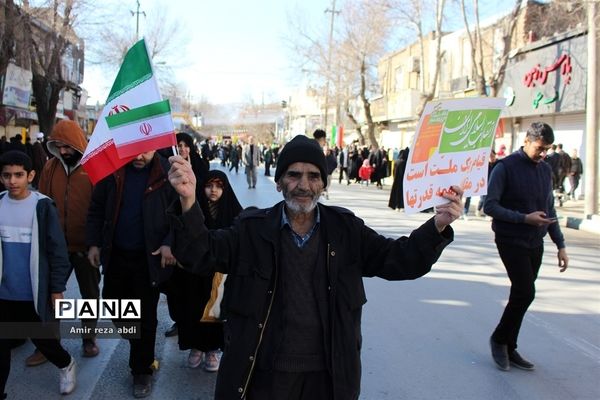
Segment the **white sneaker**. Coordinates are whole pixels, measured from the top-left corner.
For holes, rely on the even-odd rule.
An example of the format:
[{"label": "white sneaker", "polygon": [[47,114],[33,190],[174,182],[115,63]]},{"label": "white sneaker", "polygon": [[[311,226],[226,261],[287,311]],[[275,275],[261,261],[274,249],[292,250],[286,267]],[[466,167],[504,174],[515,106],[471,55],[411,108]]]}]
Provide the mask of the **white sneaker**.
[{"label": "white sneaker", "polygon": [[188,367],[191,368],[196,368],[202,363],[203,359],[203,352],[199,350],[195,349],[191,349],[188,358]]},{"label": "white sneaker", "polygon": [[204,369],[209,372],[214,372],[218,371],[220,364],[221,354],[222,353],[218,350],[214,351],[210,351],[206,353],[206,356],[204,364]]},{"label": "white sneaker", "polygon": [[69,394],[75,389],[76,383],[76,365],[75,361],[73,357],[71,357],[71,361],[68,366],[60,369],[60,393],[64,395]]}]

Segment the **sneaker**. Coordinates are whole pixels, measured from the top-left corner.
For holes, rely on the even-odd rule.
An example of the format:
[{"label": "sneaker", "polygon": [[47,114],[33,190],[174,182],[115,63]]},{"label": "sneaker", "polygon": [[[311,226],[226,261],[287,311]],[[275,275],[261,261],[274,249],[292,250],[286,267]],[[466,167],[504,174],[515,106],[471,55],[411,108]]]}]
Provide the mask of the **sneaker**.
[{"label": "sneaker", "polygon": [[507,347],[507,345],[498,343],[494,341],[492,337],[490,337],[490,344],[492,356],[494,361],[496,365],[500,370],[507,371],[510,369],[510,365]]},{"label": "sneaker", "polygon": [[150,395],[152,391],[152,374],[137,374],[139,375],[134,375],[133,380],[134,380],[133,385],[133,396],[136,398],[142,398],[146,397]]},{"label": "sneaker", "polygon": [[70,364],[66,367],[60,369],[60,393],[64,395],[69,394],[75,389],[76,383],[76,365],[75,361],[73,357],[71,357]]},{"label": "sneaker", "polygon": [[220,364],[221,354],[222,353],[218,350],[214,351],[210,351],[206,353],[206,357],[204,365],[205,372],[206,371],[210,372],[214,372],[218,371]]},{"label": "sneaker", "polygon": [[203,359],[203,352],[199,350],[195,349],[191,349],[188,358],[188,367],[191,368],[196,368],[202,363]]},{"label": "sneaker", "polygon": [[178,334],[178,328],[176,323],[173,323],[171,327],[165,331],[165,337],[170,337],[177,336]]},{"label": "sneaker", "polygon": [[83,344],[83,357],[85,357],[89,358],[97,356],[99,353],[99,349],[94,340],[85,340]]},{"label": "sneaker", "polygon": [[508,357],[510,361],[510,364],[520,369],[531,371],[535,369],[535,368],[534,364],[525,359],[515,350],[513,350],[513,351],[509,353]]},{"label": "sneaker", "polygon": [[26,366],[30,367],[35,366],[37,366],[43,364],[48,361],[44,355],[37,349],[35,349],[35,350],[30,356],[26,358]]}]

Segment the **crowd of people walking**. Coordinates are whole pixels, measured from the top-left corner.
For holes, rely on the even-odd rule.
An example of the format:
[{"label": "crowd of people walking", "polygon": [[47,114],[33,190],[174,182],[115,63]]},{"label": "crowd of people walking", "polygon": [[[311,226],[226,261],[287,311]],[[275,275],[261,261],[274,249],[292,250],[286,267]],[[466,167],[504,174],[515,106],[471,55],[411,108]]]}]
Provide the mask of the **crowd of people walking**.
[{"label": "crowd of people walking", "polygon": [[[159,295],[165,293],[173,325],[166,335],[177,336],[179,349],[188,352],[187,367],[218,373],[216,398],[275,399],[357,399],[360,391],[360,309],[366,300],[361,278],[376,276],[389,280],[415,279],[428,273],[454,236],[451,223],[469,212],[470,198],[462,199],[462,188],[452,186],[430,219],[406,237],[393,240],[378,234],[347,210],[319,203],[320,196],[328,197],[336,169],[338,184],[373,184],[381,190],[387,177],[394,176],[388,206],[403,209],[402,180],[410,152],[409,148],[391,152],[376,146],[329,146],[324,130],[317,129],[311,138],[299,134],[284,146],[257,144],[251,135],[236,143],[228,141],[214,145],[207,140],[198,146],[189,134],[177,134],[177,153],[169,149],[145,152],[93,186],[80,164],[87,140],[76,122],[62,121],[28,148],[20,138],[3,145],[0,156],[1,181],[7,190],[0,194],[0,231],[3,235],[0,268],[0,322],[52,322],[53,301],[61,298],[73,269],[83,299],[140,299],[142,311],[139,336],[129,338],[129,368],[134,398],[148,397],[152,392]],[[557,191],[573,199],[583,168],[575,151],[570,158],[555,141],[550,126],[535,123],[528,131],[523,148],[498,160],[493,149],[489,160],[489,194],[482,197],[476,211],[492,216],[497,247],[513,287],[506,309],[490,340],[493,361],[502,371],[513,365],[530,371],[535,366],[517,352],[517,338],[523,317],[532,300],[543,251],[542,239],[548,232],[556,245],[561,273],[568,267],[564,238],[556,221],[553,197]],[[61,394],[74,392],[77,379],[76,359],[63,348],[54,323],[49,325],[48,338],[32,337],[36,350],[25,362],[30,367],[49,361],[58,368]],[[284,199],[267,209],[242,208],[228,178],[242,166],[249,190],[255,189],[261,163],[266,177],[274,169],[274,182]],[[17,339],[0,339],[0,394],[4,393],[11,366],[11,349],[24,342]],[[101,351],[94,334],[81,335],[81,356],[96,357]],[[82,326],[93,332],[98,320],[82,320]],[[219,159],[224,170],[209,170],[209,161]],[[124,326],[132,320],[114,320],[115,326]],[[571,188],[566,194],[563,182],[568,176]],[[534,193],[526,189],[533,184],[540,189]]]}]

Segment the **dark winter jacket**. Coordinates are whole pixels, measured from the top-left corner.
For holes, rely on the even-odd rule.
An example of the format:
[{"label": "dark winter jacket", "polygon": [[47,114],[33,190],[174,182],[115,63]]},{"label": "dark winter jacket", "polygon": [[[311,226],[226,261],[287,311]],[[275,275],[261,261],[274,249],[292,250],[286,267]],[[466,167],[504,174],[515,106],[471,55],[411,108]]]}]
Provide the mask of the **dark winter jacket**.
[{"label": "dark winter jacket", "polygon": [[[37,197],[36,213],[34,215],[31,243],[30,263],[31,281],[34,307],[42,321],[48,321],[53,319],[53,308],[50,295],[54,293],[63,293],[66,289],[66,284],[69,278],[71,270],[67,248],[63,233],[60,228],[60,223],[54,202],[46,196],[34,191],[30,194]],[[2,250],[0,245],[0,282],[2,279],[3,268]],[[0,193],[0,202],[7,196],[7,191]]]},{"label": "dark winter jacket", "polygon": [[537,211],[543,211],[548,218],[556,217],[552,187],[551,168],[546,162],[537,163],[531,160],[521,147],[521,149],[498,161],[491,174],[484,209],[485,214],[493,218],[492,225],[496,242],[516,245],[528,248],[534,248],[542,245],[544,237],[548,231],[552,239],[559,249],[565,248],[564,239],[557,222],[539,227],[524,223],[527,214]]},{"label": "dark winter jacket", "polygon": [[[151,163],[151,169],[142,207],[144,225],[145,249],[150,270],[150,284],[154,287],[168,279],[172,272],[172,267],[160,268],[161,255],[150,255],[162,245],[171,245],[172,237],[166,212],[167,207],[177,198],[174,190],[167,180],[168,162],[165,158],[156,153]],[[114,245],[115,229],[123,195],[126,167],[122,167],[118,171],[98,182],[94,189],[88,213],[86,228],[86,242],[88,246],[98,246],[101,250],[100,256],[104,274],[110,266],[111,251]]]},{"label": "dark winter jacket", "polygon": [[[202,229],[204,219],[197,204],[181,216],[179,201],[170,209],[174,231],[174,255],[185,267],[203,275],[211,265],[228,275],[225,296],[228,318],[225,324],[225,348],[217,379],[215,399],[242,399],[247,391],[259,354],[276,354],[278,334],[267,329],[277,316],[273,314],[273,303],[277,296],[277,275],[280,271],[280,242],[283,201],[271,208],[243,212],[230,229],[210,231]],[[327,300],[318,302],[319,312],[323,320],[325,357],[328,371],[332,377],[335,400],[359,399],[361,364],[360,355],[362,342],[361,329],[361,311],[366,299],[362,278],[376,276],[389,280],[415,279],[429,272],[445,246],[453,240],[453,231],[449,226],[442,235],[436,230],[433,220],[429,220],[409,236],[394,240],[386,238],[364,225],[363,221],[346,209],[319,204],[321,239],[327,257],[323,264],[327,266],[329,296]]]}]

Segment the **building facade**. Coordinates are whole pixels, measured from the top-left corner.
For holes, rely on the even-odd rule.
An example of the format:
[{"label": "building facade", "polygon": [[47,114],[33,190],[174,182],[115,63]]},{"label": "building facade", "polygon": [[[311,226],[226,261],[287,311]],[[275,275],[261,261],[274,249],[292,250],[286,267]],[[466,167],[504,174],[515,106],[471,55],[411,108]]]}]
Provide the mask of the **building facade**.
[{"label": "building facade", "polygon": [[[19,133],[25,139],[28,135],[34,142],[36,134],[39,130],[35,96],[32,89],[32,82],[33,76],[29,48],[32,44],[28,41],[23,28],[24,21],[30,21],[27,25],[31,27],[31,40],[38,44],[38,50],[51,48],[50,42],[59,34],[52,27],[53,10],[41,8],[28,9],[27,15],[24,10],[17,7],[9,15],[5,1],[0,1],[4,6],[0,8],[0,26],[4,27],[8,24],[14,24],[14,57],[9,60],[5,71],[0,73],[0,135],[8,139]],[[79,122],[82,127],[86,128],[87,114],[85,107],[86,96],[84,90],[80,86],[83,81],[84,65],[84,41],[78,37],[74,31],[69,28],[65,38],[66,42],[60,61],[60,74],[66,85],[60,92],[55,119],[71,119]],[[11,18],[7,20],[8,14]]]},{"label": "building facade", "polygon": [[[518,50],[509,61],[500,94],[506,98],[506,107],[502,115],[505,129],[502,137],[497,138],[496,142],[505,144],[509,149],[516,149],[522,144],[528,127],[535,121],[544,122],[552,126],[555,134],[555,143],[562,143],[565,151],[570,154],[573,149],[578,151],[580,158],[585,161],[587,150],[585,146],[587,67],[587,32],[583,29],[578,29],[548,39],[536,41]],[[578,190],[582,194],[585,186],[583,181]]]}]

